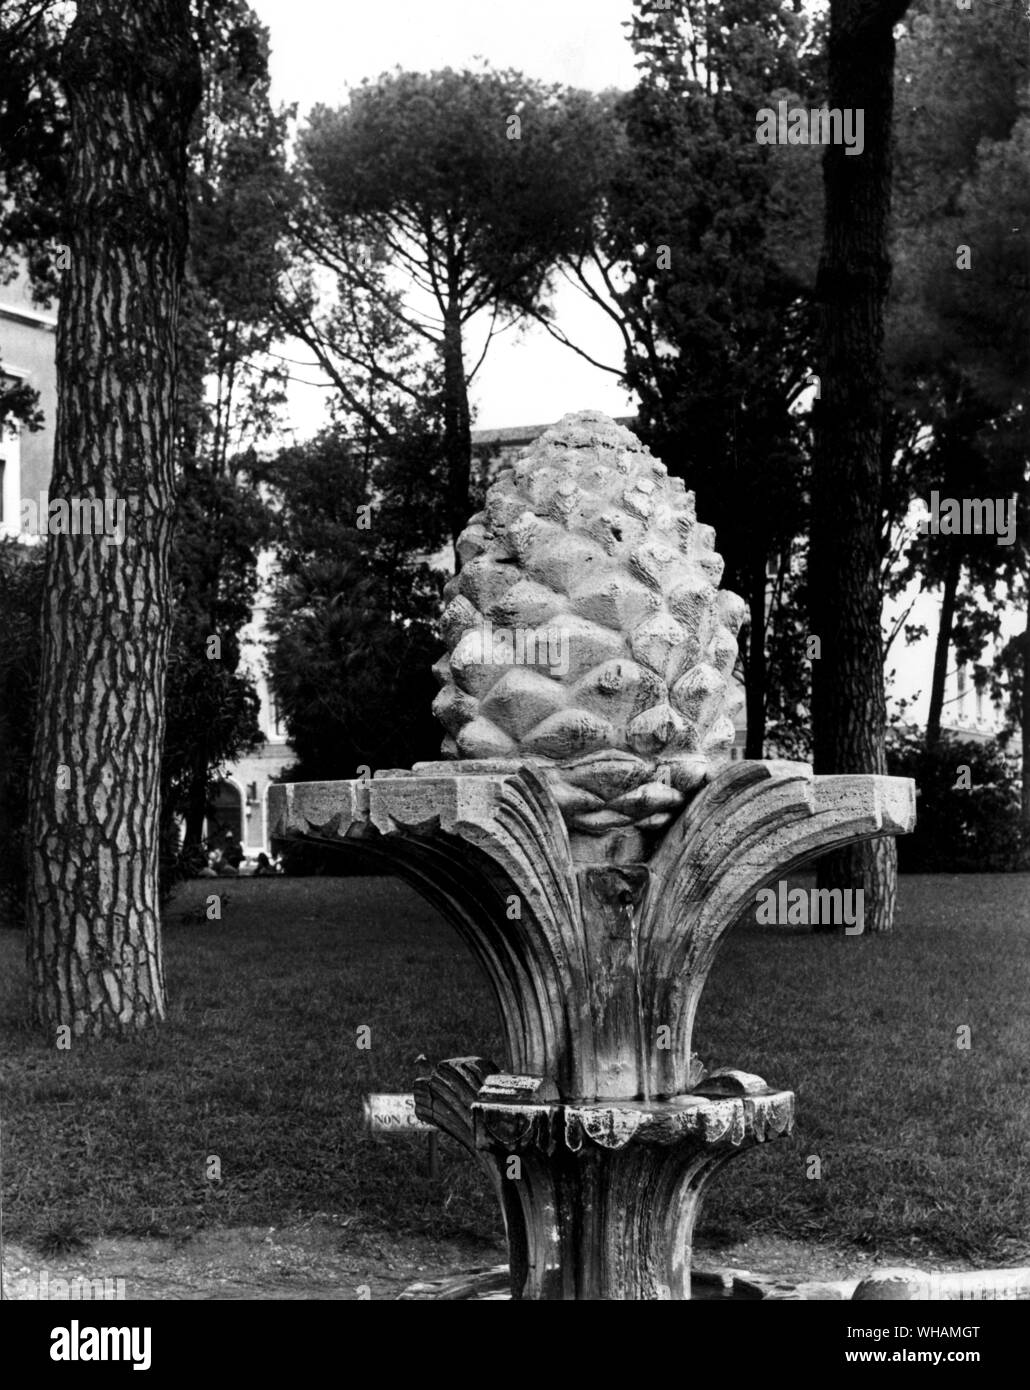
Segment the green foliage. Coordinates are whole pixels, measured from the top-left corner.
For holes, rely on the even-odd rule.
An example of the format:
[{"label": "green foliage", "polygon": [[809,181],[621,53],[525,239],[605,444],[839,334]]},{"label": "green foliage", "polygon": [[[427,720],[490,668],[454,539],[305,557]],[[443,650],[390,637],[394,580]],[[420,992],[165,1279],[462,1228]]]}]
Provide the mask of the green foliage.
[{"label": "green foliage", "polygon": [[[1030,309],[1030,266],[1026,238],[1018,232],[1030,214],[1030,127],[1024,106],[1030,93],[1030,60],[1025,41],[1026,22],[1015,5],[986,6],[975,27],[949,0],[918,0],[899,41],[897,62],[896,169],[892,248],[895,268],[886,339],[894,412],[894,446],[901,450],[893,471],[891,508],[894,518],[904,512],[910,498],[938,487],[946,495],[1011,495],[1023,472],[1013,458],[1026,444],[1028,345],[1022,326]],[[918,548],[914,561],[937,584],[943,567],[932,543]],[[960,269],[959,247],[968,248],[970,266]],[[897,575],[901,586],[912,577],[911,568]]]},{"label": "green foliage", "polygon": [[439,732],[429,709],[436,690],[429,671],[440,643],[429,624],[401,623],[383,604],[373,581],[352,564],[329,562],[313,566],[282,588],[271,624],[276,641],[272,665],[272,684],[299,762],[297,780],[354,778],[362,765],[374,770],[405,765],[433,756],[439,746]]},{"label": "green foliage", "polygon": [[982,743],[961,739],[947,733],[929,750],[920,732],[893,730],[888,742],[888,773],[915,779],[918,791],[916,830],[898,839],[899,867],[904,872],[1008,872],[1030,867],[1030,848],[1021,821],[1018,767],[996,742]]},{"label": "green foliage", "polygon": [[[936,736],[950,661],[978,663],[987,644],[1000,640],[1005,611],[1025,599],[1030,490],[1026,474],[1029,350],[1025,324],[1030,311],[1030,257],[1024,232],[1030,212],[1030,56],[1026,43],[1026,18],[1015,3],[985,6],[975,26],[948,0],[917,0],[899,40],[897,57],[896,178],[892,247],[895,269],[886,340],[891,398],[886,505],[894,545],[884,548],[885,590],[896,597],[916,579],[923,590],[941,590],[944,621],[936,636],[937,657],[930,701],[929,741]],[[952,498],[1018,498],[1017,543],[998,547],[992,535],[906,535],[900,521],[914,495],[927,500],[932,490]]]},{"label": "green foliage", "polygon": [[[813,331],[812,286],[818,224],[799,222],[799,208],[820,208],[818,166],[810,151],[757,144],[755,112],[782,99],[814,98],[820,78],[817,50],[818,22],[767,0],[732,0],[715,11],[696,0],[677,0],[660,12],[645,0],[634,7],[630,40],[638,56],[639,84],[617,107],[625,138],[615,158],[608,198],[598,216],[595,262],[577,267],[584,282],[606,281],[628,338],[624,379],[640,398],[642,433],[668,466],[696,491],[699,516],[714,527],[726,567],[724,583],[747,600],[754,635],[740,647],[748,693],[749,749],[760,756],[767,694],[766,626],[781,621],[777,608],[767,608],[767,565],[791,550],[806,526],[807,422],[792,409],[811,372]],[[769,714],[783,739],[794,738],[793,691]],[[783,645],[796,619],[784,614]],[[626,287],[611,292],[620,275]]]},{"label": "green foliage", "polygon": [[[574,253],[586,241],[590,215],[607,161],[609,124],[604,105],[588,95],[532,81],[517,72],[444,70],[426,74],[399,71],[358,87],[341,110],[316,107],[299,139],[300,207],[291,219],[304,270],[286,297],[283,314],[291,332],[308,346],[352,415],[384,445],[394,431],[360,385],[366,380],[377,395],[385,385],[422,410],[440,392],[449,534],[455,540],[469,518],[471,414],[467,392],[497,330],[532,312],[546,319],[550,276],[560,258]],[[327,318],[313,311],[328,273],[337,282],[338,312]],[[473,347],[478,359],[468,367],[466,333],[480,314],[484,338]],[[414,381],[415,357],[435,386]],[[393,356],[399,351],[406,359],[402,369]]]},{"label": "green foliage", "polygon": [[[0,375],[0,428],[11,424],[36,431],[43,427],[43,416],[38,404],[39,398],[38,392],[26,382],[13,377]],[[0,363],[0,373],[2,373],[2,363]]]},{"label": "green foliage", "polygon": [[30,550],[14,542],[0,538],[0,628],[5,636],[0,644],[0,925],[19,924],[22,917],[26,870],[24,830],[27,818],[27,793],[34,732],[41,652],[40,625],[43,585],[43,548]]},{"label": "green foliage", "polygon": [[[285,268],[282,215],[274,211],[284,196],[286,113],[274,113],[269,101],[268,35],[244,0],[194,0],[192,14],[204,72],[204,90],[190,138],[191,247],[179,324],[179,506],[172,569],[175,615],[166,690],[166,739],[162,773],[162,823],[166,835],[174,818],[199,805],[202,820],[206,788],[216,769],[259,741],[257,697],[249,677],[240,671],[238,633],[251,617],[257,550],[265,531],[262,505],[237,481],[235,457],[269,432],[284,396],[283,372],[266,357],[276,333],[276,281]],[[1,46],[5,81],[0,93],[0,181],[4,194],[0,228],[0,251],[25,256],[32,285],[41,296],[53,297],[59,288],[52,252],[67,237],[62,204],[67,147],[67,115],[59,85],[60,49],[65,30],[58,6],[4,2]],[[30,397],[0,394],[0,416],[16,414],[34,424]],[[206,641],[215,634],[223,646],[220,660],[210,660]],[[23,770],[15,764],[9,774],[24,797]],[[165,862],[165,889],[176,865]],[[37,657],[34,630],[26,651]],[[31,722],[26,715],[25,739],[31,744]]]},{"label": "green foliage", "polygon": [[[261,506],[247,490],[209,479],[206,498],[194,491],[185,498],[173,556],[173,579],[176,607],[165,694],[166,734],[162,765],[163,823],[166,834],[171,816],[182,811],[196,759],[202,757],[205,768],[217,768],[260,742],[257,697],[249,680],[237,673],[238,632],[249,616],[254,582],[254,545],[267,527]],[[25,886],[24,832],[41,649],[43,546],[33,550],[12,541],[0,541],[0,622],[6,637],[0,649],[0,923],[20,923]],[[206,555],[213,550],[219,557],[218,581],[206,594],[213,606],[201,612],[196,606],[197,586],[183,579],[204,570]],[[162,888],[166,894],[185,866],[167,853],[162,866]],[[211,633],[224,633],[222,660],[210,660],[200,639]]]},{"label": "green foliage", "polygon": [[271,681],[292,744],[298,755],[297,779],[353,778],[364,765],[373,771],[436,756],[441,735],[429,708],[436,690],[429,668],[441,653],[435,626],[443,575],[426,562],[446,534],[440,483],[442,469],[440,435],[423,419],[373,456],[339,428],[327,430],[312,442],[287,450],[258,473],[274,490],[278,576],[268,625],[272,634]]},{"label": "green foliage", "polygon": [[811,762],[812,752],[810,701],[812,661],[808,653],[808,640],[811,632],[807,588],[807,544],[800,540],[779,557],[775,575],[770,581],[770,611],[773,616],[766,636],[767,690],[765,708],[765,756]]},{"label": "green foliage", "polygon": [[270,99],[268,34],[244,0],[220,0],[205,28],[205,89],[194,120],[189,147],[191,232],[186,288],[180,317],[181,441],[185,465],[225,474],[232,455],[273,430],[284,399],[286,374],[282,364],[268,355],[279,331],[278,306],[279,280],[287,271],[286,215],[291,187],[286,170],[287,111],[273,111]]},{"label": "green foliage", "polygon": [[[679,468],[718,506],[718,493],[733,490],[736,507],[758,487],[765,503],[766,479],[787,492],[776,511],[797,500],[797,484],[783,488],[791,457],[797,464],[797,425],[787,408],[808,373],[810,321],[805,311],[808,284],[782,265],[770,231],[794,217],[787,205],[792,176],[755,137],[755,110],[789,91],[811,90],[814,77],[806,21],[764,0],[731,6],[732,27],[712,23],[708,10],[691,0],[676,0],[671,10],[649,18],[650,5],[637,7],[633,43],[641,57],[641,83],[618,107],[626,128],[626,143],[607,209],[606,250],[627,265],[631,283],[623,299],[634,337],[626,378],[641,395],[645,422]],[[647,36],[656,23],[665,35],[656,53]],[[733,472],[749,485],[745,495],[728,487]],[[720,530],[732,549],[739,520]],[[657,251],[667,245],[670,265],[660,266]],[[760,440],[763,468],[753,458]],[[779,447],[784,457],[767,466]]]},{"label": "green foliage", "polygon": [[[0,0],[0,255],[0,285],[16,274],[18,256],[26,261],[30,283],[42,299],[56,292],[55,250],[61,236],[64,167],[61,156],[66,129],[59,86],[59,48],[64,20],[37,0]],[[34,430],[42,426],[37,392],[25,383],[3,375],[0,362],[0,425],[9,421]]]},{"label": "green foliage", "polygon": [[[257,578],[257,549],[267,535],[268,523],[263,505],[248,487],[201,472],[191,472],[180,479],[178,521],[172,559],[174,619],[166,679],[166,726],[162,765],[162,818],[165,844],[170,840],[171,822],[199,805],[202,819],[208,787],[218,770],[262,742],[259,700],[249,675],[240,672],[240,630],[250,621]],[[187,836],[185,864],[166,856],[161,885],[166,892],[182,871],[192,867],[197,834]]]},{"label": "green foliage", "polygon": [[1030,637],[1025,629],[1024,632],[1008,639],[998,653],[996,664],[989,670],[984,667],[977,667],[975,674],[979,681],[989,686],[994,699],[1004,703],[1007,718],[1006,729],[1000,739],[1004,746],[1008,745],[1021,726],[1025,684],[1030,667]]},{"label": "green foliage", "polygon": [[[486,306],[517,315],[539,298],[556,257],[582,241],[584,211],[596,186],[601,128],[595,103],[586,94],[540,83],[514,72],[442,70],[428,74],[399,71],[362,84],[342,109],[314,108],[299,145],[309,181],[331,223],[372,240],[389,238],[400,264],[425,272],[431,293],[444,300],[456,289],[464,319]],[[513,117],[520,122],[520,138],[510,138]]]},{"label": "green foliage", "polygon": [[67,7],[42,4],[37,0],[0,0],[0,159],[0,268],[9,271],[12,252],[25,258],[32,283],[44,299],[56,296],[59,276],[55,266],[57,245],[66,240],[64,200],[68,122],[60,85],[60,50],[69,19]]},{"label": "green foliage", "polygon": [[[243,474],[256,446],[274,430],[285,395],[285,368],[269,355],[278,332],[278,283],[286,268],[284,200],[288,197],[285,155],[287,114],[271,110],[267,33],[244,0],[217,0],[198,11],[198,33],[204,58],[205,87],[190,139],[191,242],[179,329],[180,373],[178,519],[172,567],[175,619],[169,654],[166,738],[162,769],[163,888],[195,867],[210,786],[223,767],[260,743],[259,700],[250,673],[241,668],[239,633],[251,619],[258,578],[258,552],[267,535],[266,509]],[[185,821],[185,843],[180,857],[172,829],[177,817]],[[212,657],[211,638],[218,639],[218,656]]]},{"label": "green foliage", "polygon": [[[24,257],[31,282],[42,299],[56,300],[61,279],[55,263],[57,248],[69,241],[65,198],[69,120],[61,84],[61,50],[73,13],[73,7],[44,0],[0,0],[0,188],[0,267],[7,270],[11,253]],[[267,31],[262,30],[243,0],[190,0],[193,31],[205,65],[205,106],[208,113],[217,102],[220,83],[245,88],[267,80]],[[196,119],[211,128],[203,109]]]}]

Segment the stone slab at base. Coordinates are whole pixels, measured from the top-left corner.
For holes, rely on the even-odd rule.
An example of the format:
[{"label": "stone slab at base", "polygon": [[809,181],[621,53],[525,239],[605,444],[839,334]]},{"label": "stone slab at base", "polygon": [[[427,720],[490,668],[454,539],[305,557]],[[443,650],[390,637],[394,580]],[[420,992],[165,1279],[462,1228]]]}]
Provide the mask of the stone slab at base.
[{"label": "stone slab at base", "polygon": [[[727,1300],[732,1301],[1030,1301],[1030,1266],[998,1270],[952,1271],[936,1274],[906,1267],[875,1270],[863,1277],[829,1281],[803,1281],[797,1283],[744,1270],[724,1268],[691,1272],[691,1301]],[[510,1301],[508,1266],[501,1265],[452,1276],[442,1280],[413,1283],[402,1292],[399,1300]]]},{"label": "stone slab at base", "polygon": [[[822,1285],[818,1284],[790,1285],[738,1270],[718,1269],[709,1271],[691,1271],[691,1301],[761,1301],[767,1299],[848,1299],[858,1280]],[[466,1272],[435,1281],[421,1281],[408,1286],[399,1296],[399,1301],[511,1301],[509,1273],[506,1264]]]},{"label": "stone slab at base", "polygon": [[[936,1276],[921,1269],[877,1269],[859,1279],[806,1280],[798,1284],[772,1275],[757,1275],[750,1269],[696,1269],[691,1271],[691,1301],[729,1300],[733,1302],[873,1302],[900,1300],[926,1302],[1030,1302],[1030,1265],[1012,1269],[949,1270]],[[400,1300],[475,1301],[511,1300],[507,1265],[494,1265],[488,1269],[475,1269],[443,1279],[411,1284],[399,1295]]]}]

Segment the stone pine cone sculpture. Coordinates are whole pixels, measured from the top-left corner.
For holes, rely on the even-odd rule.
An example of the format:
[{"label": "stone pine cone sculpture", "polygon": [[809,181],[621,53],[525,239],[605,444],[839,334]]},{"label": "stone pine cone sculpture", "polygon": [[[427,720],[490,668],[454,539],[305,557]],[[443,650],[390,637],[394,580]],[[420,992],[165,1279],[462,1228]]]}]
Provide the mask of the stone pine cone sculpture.
[{"label": "stone pine cone sculpture", "polygon": [[696,522],[694,497],[632,433],[596,411],[568,415],[542,435],[516,463],[500,472],[457,544],[463,567],[447,587],[442,626],[449,653],[433,668],[442,686],[433,708],[448,733],[441,750],[445,758],[518,760],[543,765],[570,831],[602,836],[623,826],[655,831],[668,823],[716,764],[726,760],[743,695],[733,675],[745,605],[738,596],[718,589],[723,566],[711,527]]}]

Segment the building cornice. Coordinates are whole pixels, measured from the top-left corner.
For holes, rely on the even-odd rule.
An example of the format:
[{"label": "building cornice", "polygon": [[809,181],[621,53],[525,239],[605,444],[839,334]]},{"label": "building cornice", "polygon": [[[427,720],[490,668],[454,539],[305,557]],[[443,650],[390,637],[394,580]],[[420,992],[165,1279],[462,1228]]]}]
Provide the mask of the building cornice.
[{"label": "building cornice", "polygon": [[[553,427],[554,421],[540,424],[471,430],[471,439],[473,446],[494,445],[511,447],[531,444],[548,429]],[[637,416],[616,417],[616,423],[633,429],[637,424]]]}]

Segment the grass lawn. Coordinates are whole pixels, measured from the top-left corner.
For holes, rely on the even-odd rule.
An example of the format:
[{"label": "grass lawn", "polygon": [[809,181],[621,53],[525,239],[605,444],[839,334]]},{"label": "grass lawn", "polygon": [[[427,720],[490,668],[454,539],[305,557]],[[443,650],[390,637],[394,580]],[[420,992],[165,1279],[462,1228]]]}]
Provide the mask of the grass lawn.
[{"label": "grass lawn", "polygon": [[[415,1056],[502,1055],[490,997],[464,950],[430,908],[402,884],[384,877],[190,883],[171,907],[164,937],[170,1018],[157,1034],[129,1042],[47,1047],[21,1023],[24,976],[19,935],[0,932],[0,1008],[5,1230],[49,1252],[101,1234],[186,1234],[203,1226],[278,1225],[318,1212],[341,1214],[370,1228],[495,1240],[501,1227],[484,1176],[449,1140],[442,1141],[442,1179],[426,1177],[424,1139],[376,1140],[362,1133],[362,1095],[371,1090],[410,1090]],[[770,1144],[724,1169],[703,1212],[701,1234],[730,1241],[760,1231],[896,1256],[1002,1264],[1030,1261],[1030,876],[903,878],[896,933],[888,938],[832,938],[744,923],[731,933],[701,1004],[695,1047],[709,1066],[733,1065],[797,1091],[801,1125],[794,1140]],[[183,922],[214,887],[229,895],[222,922]],[[221,1160],[221,1182],[204,1177],[209,1155]],[[371,1027],[371,1050],[355,1046],[359,1026]],[[962,1025],[971,1028],[971,1049],[956,1046]]]}]

